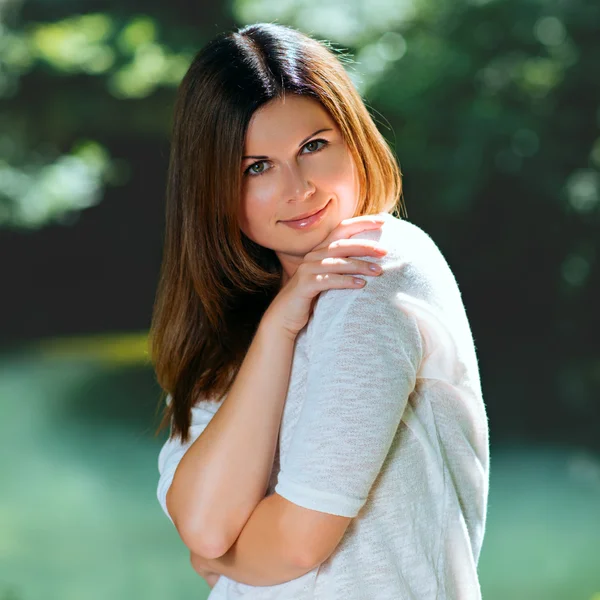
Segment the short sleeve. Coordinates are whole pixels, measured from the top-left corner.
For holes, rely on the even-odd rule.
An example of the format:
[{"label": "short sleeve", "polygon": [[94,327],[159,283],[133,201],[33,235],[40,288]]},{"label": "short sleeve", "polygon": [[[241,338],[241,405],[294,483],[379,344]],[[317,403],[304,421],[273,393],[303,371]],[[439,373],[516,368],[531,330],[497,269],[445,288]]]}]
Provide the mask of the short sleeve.
[{"label": "short sleeve", "polygon": [[314,311],[310,347],[305,399],[279,474],[275,492],[298,505],[311,509],[347,517],[355,517],[367,500],[369,492],[386,458],[417,378],[417,373],[423,357],[423,346],[417,320],[409,309],[411,298],[405,268],[401,265],[395,265],[380,276],[367,278],[367,284],[359,290],[329,290],[321,294]]},{"label": "short sleeve", "polygon": [[[215,403],[202,402],[192,408],[192,419],[189,432],[189,438],[187,442],[183,443],[177,438],[168,438],[159,452],[158,461],[159,478],[157,490],[157,498],[165,514],[173,522],[171,517],[167,510],[166,497],[168,490],[172,482],[178,465],[188,449],[204,430],[214,415],[219,405]],[[169,404],[171,400],[170,394],[166,399],[166,403]]]}]

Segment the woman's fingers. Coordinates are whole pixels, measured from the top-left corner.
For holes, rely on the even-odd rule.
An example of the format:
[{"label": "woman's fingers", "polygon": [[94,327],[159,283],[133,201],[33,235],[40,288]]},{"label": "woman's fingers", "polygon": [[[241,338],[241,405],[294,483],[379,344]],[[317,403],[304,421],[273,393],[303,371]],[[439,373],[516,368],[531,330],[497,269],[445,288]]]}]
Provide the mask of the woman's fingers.
[{"label": "woman's fingers", "polygon": [[340,223],[319,246],[313,249],[313,251],[322,248],[326,248],[333,242],[342,239],[350,237],[356,233],[366,230],[380,228],[385,221],[384,217],[380,215],[364,215],[340,221]]},{"label": "woman's fingers", "polygon": [[309,254],[311,258],[306,260],[318,260],[333,256],[341,257],[352,256],[360,256],[371,255],[380,257],[386,254],[387,250],[377,240],[349,239],[340,239],[330,243],[329,246],[321,247],[317,250],[312,250]]}]

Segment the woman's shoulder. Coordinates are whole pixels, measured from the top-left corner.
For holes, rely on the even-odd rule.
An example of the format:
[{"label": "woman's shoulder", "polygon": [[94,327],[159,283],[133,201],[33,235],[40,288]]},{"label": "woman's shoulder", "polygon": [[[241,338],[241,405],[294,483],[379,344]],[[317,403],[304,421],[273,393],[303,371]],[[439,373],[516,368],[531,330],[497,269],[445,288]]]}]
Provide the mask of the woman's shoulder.
[{"label": "woman's shoulder", "polygon": [[361,256],[356,258],[379,263],[384,271],[380,276],[365,276],[367,282],[365,286],[359,289],[332,289],[321,292],[315,306],[315,311],[328,318],[343,311],[346,306],[358,312],[363,304],[366,312],[376,311],[380,300],[396,301],[399,296],[408,300],[413,299],[422,303],[437,305],[458,293],[456,281],[441,251],[429,234],[416,224],[396,217],[388,213],[383,213],[385,221],[381,228],[362,231],[354,234],[351,238],[376,240],[388,251],[383,257]]},{"label": "woman's shoulder", "polygon": [[421,303],[427,304],[431,295],[430,282],[427,275],[412,258],[420,252],[413,245],[423,243],[424,232],[414,225],[389,215],[381,228],[362,231],[350,237],[377,241],[389,251],[384,257],[365,255],[355,257],[361,260],[379,263],[384,271],[379,275],[358,275],[367,281],[361,288],[333,288],[321,292],[317,298],[307,328],[308,347],[314,347],[322,342],[324,335],[337,337],[343,344],[351,338],[360,343],[370,343],[375,339],[396,339],[401,332],[407,347],[413,342],[416,357],[421,355],[421,341],[415,314]]},{"label": "woman's shoulder", "polygon": [[388,252],[380,261],[382,265],[399,261],[408,262],[413,262],[424,258],[431,259],[443,257],[439,247],[425,230],[408,220],[399,218],[389,213],[383,212],[379,214],[386,218],[384,223],[380,229],[367,230],[356,233],[350,238],[371,239],[378,241]]}]

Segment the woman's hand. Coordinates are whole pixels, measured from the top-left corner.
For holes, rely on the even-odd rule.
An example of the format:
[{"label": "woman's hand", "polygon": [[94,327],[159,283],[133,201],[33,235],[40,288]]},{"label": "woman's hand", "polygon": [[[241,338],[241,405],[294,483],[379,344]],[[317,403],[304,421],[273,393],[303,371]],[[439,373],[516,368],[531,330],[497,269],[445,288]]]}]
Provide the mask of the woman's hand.
[{"label": "woman's hand", "polygon": [[211,589],[217,582],[220,576],[221,575],[208,569],[202,557],[198,555],[191,552],[190,555],[190,561],[194,569],[207,583]]},{"label": "woman's hand", "polygon": [[388,252],[373,240],[346,239],[361,231],[380,228],[385,221],[382,217],[374,215],[366,215],[343,220],[322,243],[306,255],[294,274],[282,288],[264,313],[263,319],[276,323],[294,339],[309,320],[317,296],[324,290],[338,288],[361,288],[366,280],[352,276],[356,274],[375,276],[381,274],[381,268],[375,262],[346,258],[350,256],[364,256],[371,255],[379,258]]}]

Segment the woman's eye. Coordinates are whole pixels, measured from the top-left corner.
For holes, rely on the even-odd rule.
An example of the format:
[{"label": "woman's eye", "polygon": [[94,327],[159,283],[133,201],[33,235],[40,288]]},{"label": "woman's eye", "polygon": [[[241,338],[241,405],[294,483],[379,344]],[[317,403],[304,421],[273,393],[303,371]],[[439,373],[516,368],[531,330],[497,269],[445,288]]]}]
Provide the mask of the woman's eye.
[{"label": "woman's eye", "polygon": [[[319,151],[329,144],[328,140],[322,139],[311,140],[311,141],[304,145],[303,150],[306,148],[309,148],[309,154],[318,152]],[[267,169],[261,168],[260,169],[261,165],[265,165],[267,161],[261,161],[253,164],[248,167],[244,173],[244,174],[252,176],[257,176],[261,175],[266,172]],[[319,148],[311,145],[317,145],[322,144]],[[255,170],[258,166],[259,170]]]},{"label": "woman's eye", "polygon": [[249,168],[248,168],[246,172],[249,172],[253,174],[260,174],[265,171],[263,170],[256,171],[254,168],[264,164],[264,161],[263,161],[252,164]]},{"label": "woman's eye", "polygon": [[304,148],[308,148],[311,144],[317,144],[322,142],[323,146],[315,148],[312,152],[308,152],[310,153],[315,152],[321,149],[326,145],[328,144],[328,141],[323,139],[316,139],[318,140],[313,140],[307,143],[304,147]]}]

